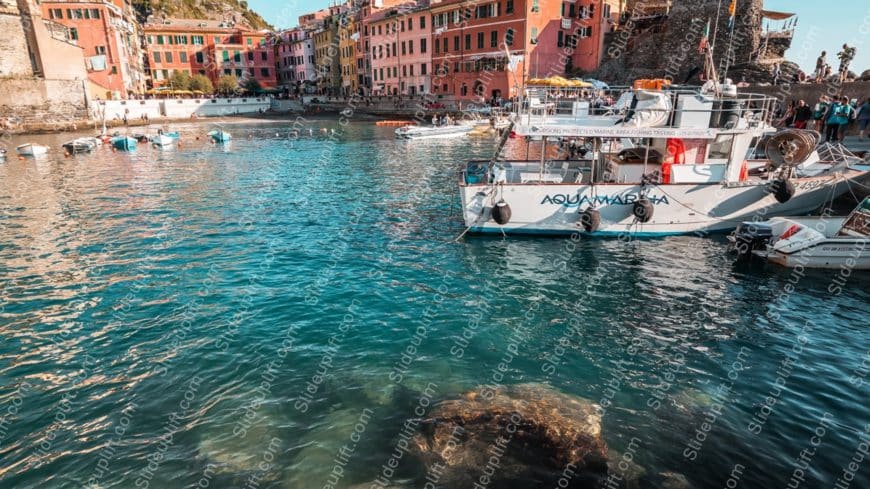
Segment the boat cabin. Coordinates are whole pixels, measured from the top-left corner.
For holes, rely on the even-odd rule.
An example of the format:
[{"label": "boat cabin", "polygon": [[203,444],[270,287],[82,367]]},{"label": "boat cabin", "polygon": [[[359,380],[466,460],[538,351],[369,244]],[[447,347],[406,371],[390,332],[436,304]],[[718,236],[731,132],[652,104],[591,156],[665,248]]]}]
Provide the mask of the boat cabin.
[{"label": "boat cabin", "polygon": [[464,183],[469,185],[491,183],[516,184],[587,184],[632,183],[683,184],[688,183],[709,184],[725,182],[736,184],[749,179],[750,155],[764,135],[776,131],[769,123],[775,100],[764,95],[727,93],[714,94],[703,89],[667,88],[661,90],[629,89],[621,91],[593,91],[575,88],[532,87],[527,89],[514,123],[514,135],[525,139],[541,155],[540,160],[500,161],[481,175],[481,162],[469,162]]}]

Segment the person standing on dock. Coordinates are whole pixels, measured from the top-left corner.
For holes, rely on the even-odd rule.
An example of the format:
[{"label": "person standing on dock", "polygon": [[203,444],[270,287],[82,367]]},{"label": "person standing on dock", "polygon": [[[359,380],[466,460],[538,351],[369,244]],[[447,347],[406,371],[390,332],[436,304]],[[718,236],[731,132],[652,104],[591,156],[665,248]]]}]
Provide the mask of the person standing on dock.
[{"label": "person standing on dock", "polygon": [[847,97],[843,96],[832,104],[828,110],[828,114],[826,120],[826,137],[825,142],[837,142],[841,140],[842,136],[841,131],[849,122],[852,109],[850,105]]},{"label": "person standing on dock", "polygon": [[819,100],[819,102],[815,105],[813,113],[813,118],[815,121],[815,130],[821,134],[825,134],[825,121],[829,104],[828,98],[826,95],[822,95]]},{"label": "person standing on dock", "polygon": [[822,51],[820,55],[817,59],[816,64],[814,75],[815,83],[820,83],[823,81],[825,73],[825,69],[828,64],[827,62],[826,55],[827,55],[826,51]]},{"label": "person standing on dock", "polygon": [[856,53],[856,47],[850,47],[846,44],[843,45],[843,50],[837,55],[840,60],[839,75],[839,80],[841,83],[845,82],[848,76],[849,70],[849,66],[851,62],[854,58]]},{"label": "person standing on dock", "polygon": [[813,119],[813,112],[807,104],[805,100],[799,100],[798,104],[795,110],[794,123],[794,127],[798,129],[806,129],[809,120]]},{"label": "person standing on dock", "polygon": [[865,136],[865,132],[870,124],[870,98],[867,98],[864,102],[860,107],[857,116],[859,128],[859,138],[870,137],[870,135]]}]

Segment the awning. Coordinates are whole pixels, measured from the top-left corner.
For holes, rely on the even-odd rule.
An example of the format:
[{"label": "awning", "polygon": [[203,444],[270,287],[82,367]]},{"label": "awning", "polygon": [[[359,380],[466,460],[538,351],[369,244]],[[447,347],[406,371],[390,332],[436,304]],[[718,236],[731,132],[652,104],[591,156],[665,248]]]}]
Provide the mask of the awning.
[{"label": "awning", "polygon": [[762,10],[762,16],[767,19],[774,20],[785,20],[797,15],[793,13],[782,12],[767,10]]}]

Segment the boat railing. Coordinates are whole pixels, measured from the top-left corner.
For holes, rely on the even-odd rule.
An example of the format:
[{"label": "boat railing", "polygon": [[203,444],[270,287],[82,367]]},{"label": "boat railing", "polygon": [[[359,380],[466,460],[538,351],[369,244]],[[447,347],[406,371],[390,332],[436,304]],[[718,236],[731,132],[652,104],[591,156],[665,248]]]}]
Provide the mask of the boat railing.
[{"label": "boat railing", "polygon": [[490,170],[488,161],[474,161],[468,162],[461,172],[461,185],[478,185],[492,183],[517,184],[569,184],[588,183],[591,177],[592,167],[592,160],[547,160],[542,167],[540,160],[512,160],[499,162]]},{"label": "boat railing", "polygon": [[[570,123],[594,125],[595,118],[617,120],[628,115],[634,108],[632,102],[634,90],[629,87],[618,87],[602,90],[574,87],[532,87],[526,87],[523,99],[517,112],[518,123],[525,125]],[[700,87],[674,87],[656,91],[650,90],[643,91],[665,94],[669,103],[667,108],[650,110],[667,110],[669,114],[666,124],[658,127],[697,127],[702,124],[708,127],[733,127],[739,118],[746,118],[750,124],[771,123],[778,100],[765,94],[745,93],[730,96],[702,93]]]}]

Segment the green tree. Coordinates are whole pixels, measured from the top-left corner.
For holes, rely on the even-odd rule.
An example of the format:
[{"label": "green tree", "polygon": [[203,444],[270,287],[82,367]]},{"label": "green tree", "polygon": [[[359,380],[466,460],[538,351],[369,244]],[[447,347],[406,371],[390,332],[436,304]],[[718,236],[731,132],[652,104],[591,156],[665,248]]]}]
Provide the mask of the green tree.
[{"label": "green tree", "polygon": [[175,90],[189,90],[191,78],[188,72],[184,70],[175,70],[170,77],[170,83],[171,87]]},{"label": "green tree", "polygon": [[246,90],[251,93],[259,93],[262,89],[261,84],[254,78],[248,78],[242,83],[242,87]]},{"label": "green tree", "polygon": [[193,91],[200,91],[206,94],[210,94],[214,92],[214,88],[212,83],[210,79],[204,75],[198,74],[192,77],[189,85],[189,89]]},{"label": "green tree", "polygon": [[223,95],[230,95],[238,89],[238,81],[236,77],[232,75],[223,75],[218,79],[217,86],[217,92]]}]

